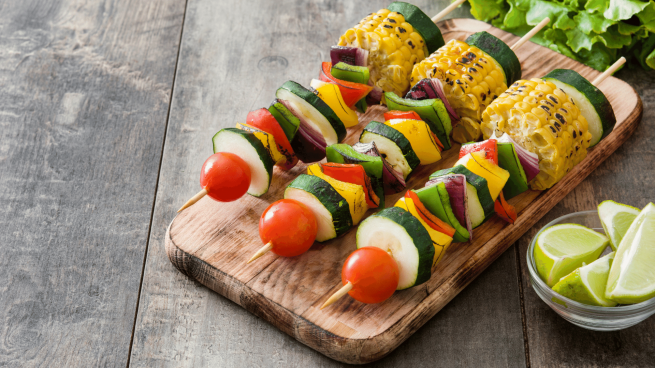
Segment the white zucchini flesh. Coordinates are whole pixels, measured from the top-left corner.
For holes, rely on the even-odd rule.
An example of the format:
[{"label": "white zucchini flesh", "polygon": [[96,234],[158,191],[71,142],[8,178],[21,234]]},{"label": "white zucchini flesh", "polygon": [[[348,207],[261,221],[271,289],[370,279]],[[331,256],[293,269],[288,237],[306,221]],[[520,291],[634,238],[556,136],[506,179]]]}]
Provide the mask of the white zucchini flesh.
[{"label": "white zucchini flesh", "polygon": [[394,169],[402,173],[405,180],[412,170],[404,156],[402,151],[395,142],[383,136],[370,132],[364,132],[363,136],[359,139],[361,143],[368,143],[375,142],[376,145],[380,153]]},{"label": "white zucchini flesh", "polygon": [[289,187],[285,191],[285,198],[296,200],[304,204],[311,209],[317,221],[317,230],[316,241],[322,242],[331,239],[336,238],[336,231],[334,226],[332,214],[328,211],[317,197],[303,190]]},{"label": "white zucchini flesh", "polygon": [[380,248],[390,253],[397,263],[400,275],[397,290],[405,289],[414,286],[418,275],[419,259],[419,255],[417,247],[415,246],[412,238],[403,227],[391,220],[383,217],[373,216],[362,222],[357,232],[357,247],[372,246]]},{"label": "white zucchini flesh", "polygon": [[251,173],[251,182],[248,191],[249,195],[260,196],[267,192],[270,184],[271,178],[267,169],[261,159],[257,151],[247,139],[240,135],[234,133],[230,134],[222,133],[214,144],[217,148],[217,152],[230,152],[242,158],[249,166]]},{"label": "white zucchini flesh", "polygon": [[293,110],[292,113],[297,116],[299,114],[303,116],[306,122],[323,135],[328,146],[334,144],[338,144],[338,137],[336,132],[326,117],[321,114],[316,108],[300,97],[285,89],[279,89],[276,94],[278,99],[288,101]]},{"label": "white zucchini flesh", "polygon": [[580,114],[584,116],[588,123],[588,129],[592,136],[590,146],[593,146],[599,142],[603,134],[603,127],[601,119],[592,103],[587,98],[587,97],[576,89],[569,85],[553,78],[550,78],[549,81],[553,82],[557,87],[562,89],[566,94],[572,98],[579,110]]},{"label": "white zucchini flesh", "polygon": [[483,207],[482,207],[478,198],[477,189],[472,185],[467,182],[466,184],[467,192],[467,201],[468,211],[471,221],[473,229],[483,223],[485,219],[485,215]]}]

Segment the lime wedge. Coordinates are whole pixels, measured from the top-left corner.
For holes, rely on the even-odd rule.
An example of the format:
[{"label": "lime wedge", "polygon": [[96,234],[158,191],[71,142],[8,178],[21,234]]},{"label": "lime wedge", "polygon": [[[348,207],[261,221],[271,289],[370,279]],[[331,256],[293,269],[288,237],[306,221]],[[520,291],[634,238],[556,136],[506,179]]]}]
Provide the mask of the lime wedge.
[{"label": "lime wedge", "polygon": [[605,296],[622,304],[632,304],[647,300],[655,296],[655,207],[654,203],[649,203],[635,219],[623,238],[620,244],[610,271]]},{"label": "lime wedge", "polygon": [[553,290],[563,296],[581,303],[591,305],[598,306],[611,307],[617,304],[615,301],[605,298],[605,291],[612,261],[614,258],[615,253],[610,253],[585,266],[579,268],[560,280],[553,288]]},{"label": "lime wedge", "polygon": [[630,226],[639,213],[639,209],[634,207],[618,203],[610,200],[606,200],[599,204],[598,211],[601,222],[606,234],[609,238],[611,247],[615,251]]},{"label": "lime wedge", "polygon": [[576,224],[559,224],[544,230],[537,239],[534,254],[537,271],[549,287],[554,286],[560,279],[582,266],[596,260],[607,246],[609,241],[605,236],[586,227]]}]

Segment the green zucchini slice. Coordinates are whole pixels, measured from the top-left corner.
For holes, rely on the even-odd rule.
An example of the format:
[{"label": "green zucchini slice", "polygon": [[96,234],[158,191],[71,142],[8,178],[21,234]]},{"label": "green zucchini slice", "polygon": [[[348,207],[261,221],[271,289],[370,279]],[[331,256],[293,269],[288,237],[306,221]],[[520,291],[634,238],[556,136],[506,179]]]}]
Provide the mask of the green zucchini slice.
[{"label": "green zucchini slice", "polygon": [[555,69],[542,78],[542,79],[552,82],[559,88],[572,98],[575,104],[588,122],[588,129],[592,136],[590,143],[590,147],[595,145],[612,131],[616,123],[616,117],[610,103],[604,94],[598,88],[594,86],[585,78],[573,70],[567,69]]},{"label": "green zucchini slice", "polygon": [[380,122],[372,121],[364,128],[359,140],[362,143],[369,143],[374,142],[383,158],[387,160],[392,167],[402,173],[405,180],[411,172],[420,164],[420,160],[414,151],[409,141],[404,135],[395,129]]},{"label": "green zucchini slice", "polygon": [[251,182],[248,193],[254,196],[258,197],[266,193],[269,188],[273,174],[273,168],[275,164],[269,152],[258,138],[252,133],[235,128],[225,128],[216,133],[212,139],[214,153],[223,152],[229,152],[237,155],[248,163],[251,173]]},{"label": "green zucchini slice", "polygon": [[465,42],[470,45],[479,48],[490,56],[499,64],[505,75],[506,81],[506,85],[508,86],[520,79],[522,74],[521,65],[516,55],[506,43],[487,32],[484,31],[478,32],[468,37]]},{"label": "green zucchini slice", "polygon": [[361,223],[357,231],[356,240],[358,249],[369,246],[377,247],[389,252],[396,261],[398,265],[400,273],[399,283],[397,289],[400,290],[424,283],[430,279],[435,250],[430,235],[418,219],[405,210],[398,207],[389,207],[369,217]]},{"label": "green zucchini slice", "polygon": [[343,234],[351,228],[353,224],[348,203],[328,182],[316,176],[301,174],[292,182],[287,187],[284,194],[284,199],[294,199],[304,204],[310,208],[314,214],[317,220],[318,228],[316,239],[320,243],[337,237]]},{"label": "green zucchini slice", "polygon": [[386,8],[391,11],[400,13],[404,17],[406,22],[410,24],[423,38],[426,44],[429,54],[434,52],[445,44],[443,37],[440,30],[428,15],[427,15],[416,6],[405,2],[393,2]]},{"label": "green zucchini slice", "polygon": [[289,102],[291,112],[295,115],[301,114],[310,125],[316,130],[322,133],[328,146],[329,145],[341,142],[346,136],[346,130],[345,126],[334,111],[323,101],[315,94],[301,85],[293,81],[286,81],[276,92],[276,99],[283,100]]}]

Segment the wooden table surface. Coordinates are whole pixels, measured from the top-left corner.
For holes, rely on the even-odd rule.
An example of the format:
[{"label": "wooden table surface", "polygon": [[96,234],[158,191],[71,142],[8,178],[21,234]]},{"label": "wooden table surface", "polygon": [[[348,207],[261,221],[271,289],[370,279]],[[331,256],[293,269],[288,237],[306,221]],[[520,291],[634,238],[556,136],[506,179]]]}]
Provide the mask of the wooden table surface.
[{"label": "wooden table surface", "polygon": [[[318,75],[319,62],[328,58],[327,51],[343,31],[367,14],[385,6],[390,1],[315,0],[252,1],[180,0],[25,0],[0,2],[0,200],[3,204],[0,222],[0,367],[198,367],[329,367],[342,365],[308,348],[224,298],[179,273],[166,258],[163,234],[178,207],[199,188],[198,177],[201,164],[212,152],[210,137],[219,129],[244,120],[247,111],[269,104],[277,86],[289,78],[305,83]],[[624,331],[609,333],[592,332],[573,326],[556,315],[532,292],[524,259],[528,243],[539,227],[562,214],[595,208],[605,198],[641,207],[655,199],[655,151],[648,143],[655,141],[655,72],[627,68],[616,75],[636,88],[644,102],[644,117],[634,136],[446,307],[389,356],[372,365],[383,367],[486,366],[602,366],[643,367],[655,364],[655,317]],[[414,2],[430,15],[437,13],[449,0],[419,0]],[[467,4],[449,17],[471,17]]]}]

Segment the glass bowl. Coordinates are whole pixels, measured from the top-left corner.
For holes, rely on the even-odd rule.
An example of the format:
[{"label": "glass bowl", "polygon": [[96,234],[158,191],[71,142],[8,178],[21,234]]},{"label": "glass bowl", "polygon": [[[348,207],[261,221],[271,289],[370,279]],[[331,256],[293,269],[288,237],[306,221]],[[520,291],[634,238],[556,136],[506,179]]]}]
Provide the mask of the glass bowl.
[{"label": "glass bowl", "polygon": [[[604,234],[604,232],[597,211],[584,211],[566,215],[553,220],[540,230],[532,240],[527,252],[527,263],[532,287],[540,298],[552,309],[567,321],[586,329],[598,331],[612,331],[624,329],[633,326],[649,317],[655,313],[655,298],[637,304],[608,307],[591,306],[577,302],[560,295],[547,286],[538,274],[534,258],[534,249],[536,245],[536,240],[544,229],[557,224],[571,223],[582,225]],[[602,254],[611,252],[610,246]]]}]

